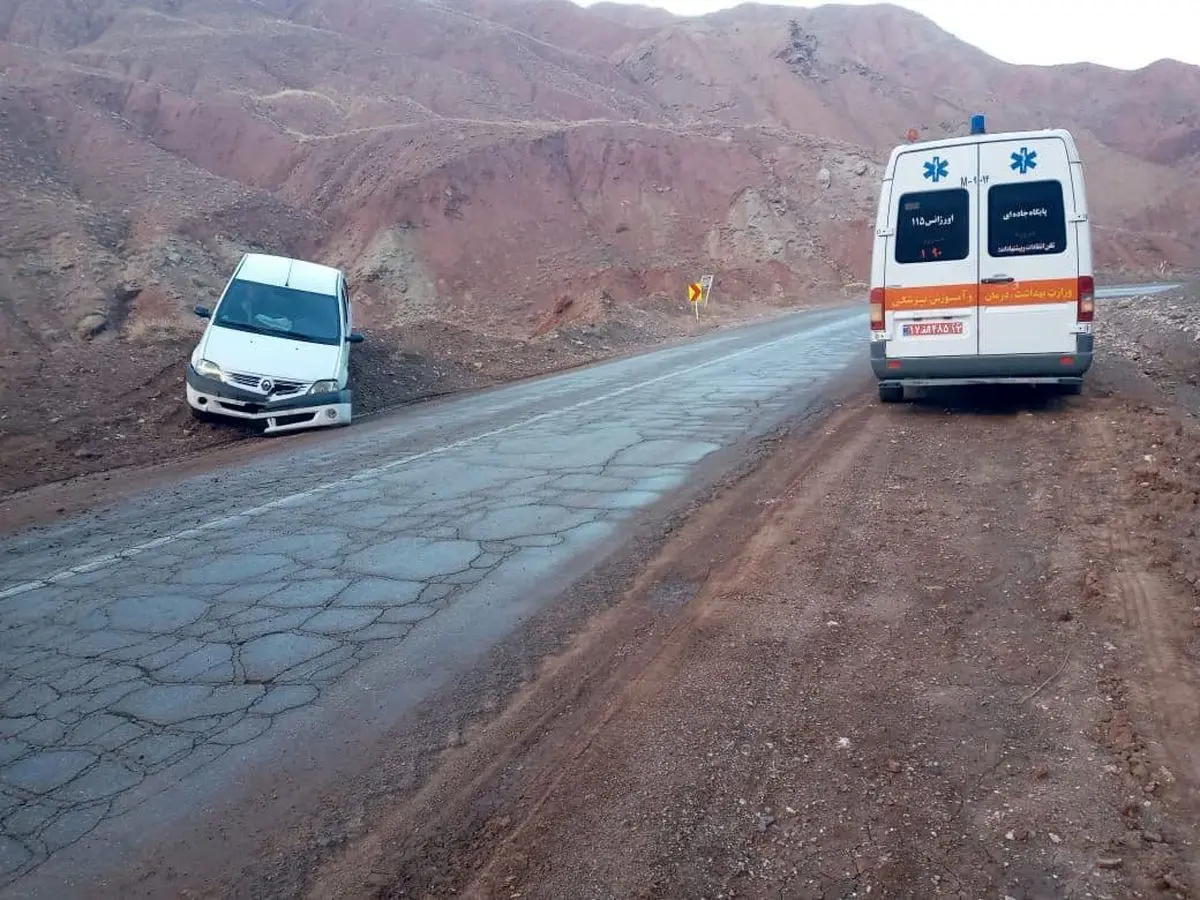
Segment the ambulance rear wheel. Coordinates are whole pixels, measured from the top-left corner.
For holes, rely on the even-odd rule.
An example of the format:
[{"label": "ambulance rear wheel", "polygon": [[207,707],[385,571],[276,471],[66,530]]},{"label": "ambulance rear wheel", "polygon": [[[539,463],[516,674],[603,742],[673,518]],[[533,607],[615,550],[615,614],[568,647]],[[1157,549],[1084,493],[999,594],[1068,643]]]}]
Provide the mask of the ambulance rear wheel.
[{"label": "ambulance rear wheel", "polygon": [[879,387],[879,398],[881,403],[889,404],[902,402],[904,398],[904,390],[902,385],[881,384]]}]

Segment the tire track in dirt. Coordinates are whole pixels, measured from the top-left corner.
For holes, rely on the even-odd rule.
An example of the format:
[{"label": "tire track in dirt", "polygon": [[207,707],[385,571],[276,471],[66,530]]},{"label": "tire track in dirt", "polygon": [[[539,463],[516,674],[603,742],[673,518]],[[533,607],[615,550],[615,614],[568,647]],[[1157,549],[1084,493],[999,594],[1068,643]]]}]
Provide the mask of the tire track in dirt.
[{"label": "tire track in dirt", "polygon": [[[1144,417],[1146,427],[1135,437],[1118,431],[1114,422],[1092,417],[1085,441],[1094,449],[1095,469],[1118,462],[1119,479],[1104,514],[1109,524],[1098,531],[1108,566],[1095,589],[1111,603],[1110,613],[1127,627],[1140,652],[1122,666],[1120,682],[1112,686],[1119,702],[1109,729],[1112,745],[1143,793],[1149,796],[1164,795],[1165,802],[1179,805],[1179,813],[1200,823],[1200,680],[1200,661],[1187,652],[1190,628],[1200,624],[1195,612],[1199,598],[1193,586],[1170,575],[1171,562],[1179,553],[1170,538],[1156,533],[1168,509],[1191,510],[1194,521],[1200,473],[1183,466],[1163,469],[1160,459],[1185,460],[1175,455],[1183,430],[1168,426],[1164,417],[1152,415]],[[1180,851],[1178,862],[1188,870],[1187,884],[1200,885],[1200,848]],[[1186,891],[1185,883],[1164,860],[1157,887]],[[1144,825],[1137,805],[1127,815],[1136,833],[1162,837],[1154,820]],[[1131,711],[1126,709],[1125,694],[1133,700]],[[1171,502],[1182,494],[1184,503]],[[1144,731],[1148,741],[1143,741],[1138,731]]]},{"label": "tire track in dirt", "polygon": [[[1200,735],[1200,681],[1186,657],[1178,648],[1180,631],[1175,623],[1181,618],[1174,613],[1185,611],[1173,609],[1178,592],[1170,589],[1155,573],[1142,571],[1115,573],[1112,582],[1114,592],[1123,602],[1125,610],[1146,647],[1144,659],[1153,677],[1155,692],[1154,704],[1161,719],[1172,724],[1171,730],[1161,729],[1158,737],[1175,773],[1184,778],[1188,791],[1194,794],[1200,784],[1200,753],[1194,736]],[[1174,729],[1181,726],[1184,730],[1184,736]]]},{"label": "tire track in dirt", "polygon": [[[896,470],[918,484],[917,495],[932,496],[933,520],[915,534],[896,537],[896,554],[927,560],[928,575],[942,582],[929,592],[928,603],[914,603],[915,614],[936,628],[925,669],[911,675],[918,699],[940,714],[925,741],[943,756],[935,769],[957,796],[950,812],[935,825],[939,838],[908,849],[912,860],[942,878],[937,890],[980,890],[980,883],[1018,885],[1040,897],[1057,878],[1086,863],[1061,851],[1048,866],[1037,867],[1010,855],[987,838],[1007,823],[1029,824],[1045,817],[1043,810],[1012,792],[1014,778],[1037,777],[1056,749],[1046,723],[1060,714],[1058,709],[1021,710],[1039,685],[1045,686],[1065,669],[1062,629],[1042,624],[1057,590],[1046,548],[1053,544],[1055,492],[1037,475],[1056,464],[1055,455],[1068,440],[1073,424],[1053,407],[1029,412],[1003,399],[965,395],[914,409],[918,421],[900,420],[918,437],[909,453],[897,453]],[[903,502],[891,504],[886,520],[904,519]],[[938,733],[957,736],[960,747],[951,750]],[[876,885],[890,896],[904,879]],[[1008,833],[1033,837],[1033,828],[1015,827]]]}]

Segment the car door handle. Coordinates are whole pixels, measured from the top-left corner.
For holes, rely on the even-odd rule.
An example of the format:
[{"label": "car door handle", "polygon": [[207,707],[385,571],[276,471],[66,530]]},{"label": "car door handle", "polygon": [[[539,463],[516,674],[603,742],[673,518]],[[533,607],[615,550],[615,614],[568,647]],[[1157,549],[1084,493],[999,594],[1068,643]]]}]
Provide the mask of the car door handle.
[{"label": "car door handle", "polygon": [[993,277],[985,278],[981,279],[981,283],[986,284],[1004,284],[1013,283],[1015,279],[1010,276],[995,276]]}]

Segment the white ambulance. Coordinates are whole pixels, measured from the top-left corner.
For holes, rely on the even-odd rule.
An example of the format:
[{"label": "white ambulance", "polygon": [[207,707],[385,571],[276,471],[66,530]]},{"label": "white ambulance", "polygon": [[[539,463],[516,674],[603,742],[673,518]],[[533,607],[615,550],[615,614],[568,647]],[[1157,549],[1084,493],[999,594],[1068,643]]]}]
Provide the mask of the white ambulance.
[{"label": "white ambulance", "polygon": [[884,175],[876,223],[870,293],[871,362],[883,403],[903,401],[905,387],[1009,383],[1049,385],[1067,393],[1079,393],[1092,360],[1094,296],[1091,239],[1082,164],[1072,135],[1065,130],[988,134],[978,115],[967,137],[901,145],[893,150]]}]

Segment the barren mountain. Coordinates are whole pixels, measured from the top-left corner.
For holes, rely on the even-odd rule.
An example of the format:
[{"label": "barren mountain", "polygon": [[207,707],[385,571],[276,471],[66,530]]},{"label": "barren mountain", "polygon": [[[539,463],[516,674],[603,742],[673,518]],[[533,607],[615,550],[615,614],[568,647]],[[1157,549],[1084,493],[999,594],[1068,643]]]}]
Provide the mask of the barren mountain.
[{"label": "barren mountain", "polygon": [[[34,403],[50,358],[73,346],[85,359],[153,344],[161,368],[178,362],[192,303],[214,299],[239,253],[254,248],[318,258],[349,269],[365,326],[382,330],[433,319],[517,338],[610,315],[625,303],[675,310],[687,279],[714,270],[723,303],[785,302],[864,278],[879,164],[909,126],[928,136],[962,132],[970,112],[986,112],[993,129],[1066,125],[1076,131],[1089,168],[1100,266],[1144,271],[1200,266],[1200,228],[1186,210],[1200,208],[1200,69],[1166,61],[1131,74],[1089,65],[1042,68],[1006,66],[915,15],[890,6],[805,9],[748,5],[699,19],[679,19],[655,9],[601,4],[585,9],[562,0],[144,0],[0,0],[0,404],[9,409]],[[89,373],[95,380],[133,378],[116,365]],[[69,386],[90,375],[74,366],[53,376]]]}]

